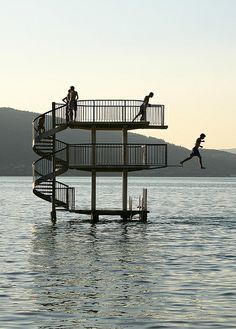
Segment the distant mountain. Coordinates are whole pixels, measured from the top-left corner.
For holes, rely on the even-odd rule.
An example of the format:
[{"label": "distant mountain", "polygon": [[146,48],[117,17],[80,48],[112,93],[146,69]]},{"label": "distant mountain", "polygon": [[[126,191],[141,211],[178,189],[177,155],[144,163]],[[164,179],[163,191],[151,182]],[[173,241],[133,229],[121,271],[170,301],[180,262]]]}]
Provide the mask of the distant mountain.
[{"label": "distant mountain", "polygon": [[236,154],[236,148],[232,148],[230,149],[223,149],[222,151],[228,152],[231,153]]},{"label": "distant mountain", "polygon": [[[1,154],[0,161],[0,176],[7,176],[32,175],[32,162],[36,160],[37,156],[32,150],[32,120],[39,114],[25,111],[21,111],[10,108],[0,108],[0,150]],[[204,165],[208,168],[205,170],[201,170],[196,158],[185,164],[183,168],[171,166],[167,168],[147,171],[140,171],[132,173],[132,175],[143,176],[236,176],[236,155],[228,152],[215,150],[201,149]],[[90,132],[82,130],[73,130],[69,129],[58,134],[57,138],[69,143],[86,143],[90,142]],[[180,160],[189,155],[190,151],[183,147],[172,144],[168,144],[168,165],[178,165]],[[97,135],[97,142],[106,142],[117,143],[121,142],[121,133],[116,131],[100,131]],[[165,141],[152,137],[146,137],[142,135],[133,133],[129,133],[129,142],[134,143],[160,143]],[[77,171],[72,171],[71,174],[85,174]]]}]

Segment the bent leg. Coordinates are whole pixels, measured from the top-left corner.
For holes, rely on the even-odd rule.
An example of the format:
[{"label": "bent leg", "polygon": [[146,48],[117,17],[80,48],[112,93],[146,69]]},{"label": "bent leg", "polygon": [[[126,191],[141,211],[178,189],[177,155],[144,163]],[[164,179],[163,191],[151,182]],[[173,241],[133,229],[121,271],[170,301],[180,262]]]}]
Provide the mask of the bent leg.
[{"label": "bent leg", "polygon": [[140,120],[141,121],[146,121],[146,117],[145,113],[142,113]]},{"label": "bent leg", "polygon": [[184,164],[183,163],[192,159],[193,155],[190,155],[189,157],[181,161],[180,160],[180,164]]},{"label": "bent leg", "polygon": [[140,111],[134,118],[132,121],[133,122],[134,122],[136,118],[140,115],[141,115]]}]

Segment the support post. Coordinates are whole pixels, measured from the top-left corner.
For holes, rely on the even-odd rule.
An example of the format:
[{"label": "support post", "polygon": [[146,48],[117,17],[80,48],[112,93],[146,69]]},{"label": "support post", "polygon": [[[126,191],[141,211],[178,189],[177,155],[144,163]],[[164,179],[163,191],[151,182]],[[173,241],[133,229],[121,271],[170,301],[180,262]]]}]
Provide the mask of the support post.
[{"label": "support post", "polygon": [[[52,196],[51,200],[52,204],[51,219],[52,223],[55,224],[56,222],[56,206],[55,202],[56,198],[56,181],[55,176],[54,176],[52,180]],[[55,143],[56,137],[55,139],[55,134],[53,134],[52,139],[52,146],[53,144],[52,153],[52,166],[53,174],[55,175],[56,167],[55,151],[56,151],[55,147]],[[52,129],[55,129],[56,125],[55,110],[55,102],[53,102],[52,105]]]},{"label": "support post", "polygon": [[122,192],[122,208],[124,213],[127,212],[127,198],[128,192],[127,194],[128,184],[128,173],[125,169],[123,172],[122,179],[123,177]]},{"label": "support post", "polygon": [[143,189],[143,194],[141,206],[142,210],[141,216],[141,220],[142,222],[146,222],[147,220],[147,189],[145,189],[147,188]]},{"label": "support post", "polygon": [[[127,219],[127,207],[128,183],[128,173],[127,169],[124,169],[122,175],[122,205],[123,215],[123,219]],[[127,129],[125,126],[123,129],[123,165],[126,166],[127,164],[128,159],[127,158],[127,148],[128,136]]]},{"label": "support post", "polygon": [[96,168],[95,170],[96,164],[96,127],[92,127],[91,134],[92,152],[92,168],[93,166],[92,173],[91,192],[91,219],[94,223],[94,221],[98,221],[98,216],[96,212]]},{"label": "support post", "polygon": [[165,166],[168,166],[168,153],[167,150],[168,152],[167,147],[167,143],[165,146]]}]

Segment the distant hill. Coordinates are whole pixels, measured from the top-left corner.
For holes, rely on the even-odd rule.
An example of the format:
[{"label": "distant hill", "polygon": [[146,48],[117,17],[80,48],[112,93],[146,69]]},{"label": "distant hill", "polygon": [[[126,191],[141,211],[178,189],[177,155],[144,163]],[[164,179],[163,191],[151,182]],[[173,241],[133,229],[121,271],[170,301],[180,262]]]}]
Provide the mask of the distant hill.
[{"label": "distant hill", "polygon": [[223,149],[222,151],[228,152],[231,153],[236,154],[236,148],[232,148],[230,149]]},{"label": "distant hill", "polygon": [[[32,175],[32,162],[36,160],[37,156],[32,150],[32,130],[31,126],[32,120],[39,114],[30,112],[15,110],[11,108],[0,108],[0,150],[1,154],[0,163],[0,176],[7,176]],[[236,176],[236,155],[228,152],[215,150],[203,149],[201,152],[203,157],[204,165],[208,168],[205,170],[201,170],[196,158],[184,165],[184,168],[174,167],[170,167],[157,170],[143,171],[132,173],[132,175],[145,176]],[[57,134],[57,138],[70,143],[83,143],[90,142],[90,135],[88,131],[78,130],[69,130]],[[180,160],[184,159],[191,152],[183,147],[172,144],[168,144],[168,163],[174,165],[178,165]],[[121,132],[104,131],[106,132],[98,132],[97,142],[106,142],[117,143],[121,142]],[[129,133],[129,142],[134,143],[159,143],[164,141],[162,140],[133,133]],[[72,174],[84,174],[80,172],[73,171]]]}]

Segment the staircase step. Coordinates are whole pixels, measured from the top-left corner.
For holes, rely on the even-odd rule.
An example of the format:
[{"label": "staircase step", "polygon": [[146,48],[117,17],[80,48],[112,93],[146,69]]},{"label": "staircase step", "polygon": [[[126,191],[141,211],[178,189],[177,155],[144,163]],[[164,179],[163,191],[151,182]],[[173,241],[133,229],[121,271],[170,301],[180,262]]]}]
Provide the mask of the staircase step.
[{"label": "staircase step", "polygon": [[36,187],[36,189],[42,191],[40,190],[48,191],[52,191],[52,187],[48,186],[50,187],[41,187],[40,185]]},{"label": "staircase step", "polygon": [[42,148],[53,148],[53,145],[47,144],[35,144],[35,147]]},{"label": "staircase step", "polygon": [[47,144],[53,144],[53,141],[51,140],[45,140],[47,139],[44,140],[36,141],[37,144],[44,144],[42,143]]}]

